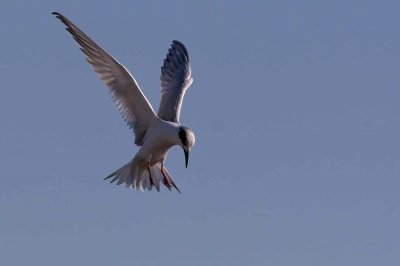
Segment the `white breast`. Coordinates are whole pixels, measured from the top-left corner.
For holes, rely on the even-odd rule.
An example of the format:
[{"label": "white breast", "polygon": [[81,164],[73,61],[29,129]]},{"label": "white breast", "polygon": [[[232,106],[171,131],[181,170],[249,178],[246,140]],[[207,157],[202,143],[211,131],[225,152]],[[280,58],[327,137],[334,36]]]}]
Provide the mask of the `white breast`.
[{"label": "white breast", "polygon": [[144,143],[140,151],[152,156],[151,157],[150,161],[152,165],[153,164],[164,161],[169,149],[173,146],[180,144],[178,132],[179,125],[175,123],[159,120],[154,126],[150,128],[146,135]]}]

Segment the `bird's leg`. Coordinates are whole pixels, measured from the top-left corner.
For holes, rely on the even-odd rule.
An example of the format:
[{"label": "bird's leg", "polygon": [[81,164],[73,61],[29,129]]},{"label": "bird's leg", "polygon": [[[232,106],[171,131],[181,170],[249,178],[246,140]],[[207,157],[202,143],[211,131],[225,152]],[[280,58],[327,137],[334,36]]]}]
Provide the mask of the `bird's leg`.
[{"label": "bird's leg", "polygon": [[170,183],[164,172],[163,163],[161,163],[161,168],[160,170],[163,176],[163,182],[166,187],[170,190],[171,190],[172,185]]},{"label": "bird's leg", "polygon": [[168,189],[171,190],[172,185],[179,193],[181,193],[177,186],[175,184],[172,180],[173,179],[167,178],[167,177],[165,173],[164,172],[163,163],[161,163],[161,172],[163,176],[163,182]]},{"label": "bird's leg", "polygon": [[153,187],[154,185],[153,179],[150,168],[150,163],[149,161],[147,168],[149,175],[150,183]]}]

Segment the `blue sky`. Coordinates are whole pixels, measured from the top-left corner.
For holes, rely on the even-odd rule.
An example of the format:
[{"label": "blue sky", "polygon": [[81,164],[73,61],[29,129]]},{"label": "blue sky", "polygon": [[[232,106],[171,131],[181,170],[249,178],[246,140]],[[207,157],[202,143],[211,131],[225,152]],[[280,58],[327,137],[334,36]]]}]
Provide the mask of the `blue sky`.
[{"label": "blue sky", "polygon": [[[0,144],[0,265],[236,265],[397,265],[400,260],[400,196],[399,192],[400,156],[400,48],[399,19],[400,5],[397,1],[249,1],[70,1],[4,1],[0,10],[1,35]],[[106,87],[100,82],[61,23],[50,14],[53,10],[63,13],[127,67],[133,74],[156,110],[160,96],[160,67],[171,40],[176,39],[185,43],[191,56],[194,82],[186,95],[180,121],[195,131],[197,141],[186,170],[182,151],[175,146],[165,163],[183,194],[168,191],[140,193],[103,182],[103,178],[132,158],[137,151],[132,132],[127,128],[109,97]]]}]

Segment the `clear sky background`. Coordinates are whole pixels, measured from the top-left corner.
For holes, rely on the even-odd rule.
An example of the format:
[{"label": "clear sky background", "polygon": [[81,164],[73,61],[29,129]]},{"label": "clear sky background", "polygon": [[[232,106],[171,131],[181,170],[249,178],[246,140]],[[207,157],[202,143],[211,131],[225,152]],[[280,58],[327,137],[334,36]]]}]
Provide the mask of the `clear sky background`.
[{"label": "clear sky background", "polygon": [[[72,1],[6,1],[1,2],[0,15],[0,122],[0,265],[97,265],[269,265],[280,266],[303,265],[400,265],[400,30],[400,1]],[[197,141],[187,170],[184,166],[184,157],[180,148],[174,147],[165,163],[183,194],[167,191],[142,193],[109,184],[101,180],[132,158],[136,152],[133,135],[121,118],[107,92],[60,21],[49,14],[54,10],[63,13],[127,67],[134,75],[156,110],[160,96],[160,67],[171,41],[177,39],[186,45],[191,56],[194,82],[185,97],[181,122],[195,131]]]}]

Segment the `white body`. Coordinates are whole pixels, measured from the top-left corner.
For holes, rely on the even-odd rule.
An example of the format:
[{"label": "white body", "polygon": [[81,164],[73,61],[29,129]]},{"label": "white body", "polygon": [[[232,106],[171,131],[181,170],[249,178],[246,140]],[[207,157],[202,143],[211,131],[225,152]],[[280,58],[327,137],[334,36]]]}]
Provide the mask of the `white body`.
[{"label": "white body", "polygon": [[[146,134],[143,144],[134,158],[140,158],[146,162],[150,162],[151,167],[152,166],[157,163],[164,163],[166,156],[168,151],[172,146],[180,144],[180,140],[177,134],[180,125],[176,123],[162,120],[157,118],[151,125]],[[161,136],[159,132],[163,133]]]}]

